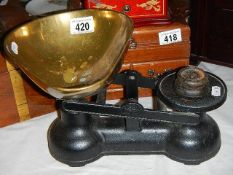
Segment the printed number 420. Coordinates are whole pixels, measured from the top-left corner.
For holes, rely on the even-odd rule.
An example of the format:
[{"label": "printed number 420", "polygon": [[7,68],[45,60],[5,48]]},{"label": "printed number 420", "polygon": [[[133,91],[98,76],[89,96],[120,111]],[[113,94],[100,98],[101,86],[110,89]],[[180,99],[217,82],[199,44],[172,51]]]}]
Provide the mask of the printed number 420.
[{"label": "printed number 420", "polygon": [[90,28],[90,24],[88,22],[82,23],[84,22],[80,23],[77,23],[76,27],[75,28],[76,30],[81,31],[88,31]]},{"label": "printed number 420", "polygon": [[94,32],[94,20],[92,16],[87,16],[89,17],[84,17],[74,18],[70,20],[70,32],[72,35],[75,34],[81,34],[90,33]]}]

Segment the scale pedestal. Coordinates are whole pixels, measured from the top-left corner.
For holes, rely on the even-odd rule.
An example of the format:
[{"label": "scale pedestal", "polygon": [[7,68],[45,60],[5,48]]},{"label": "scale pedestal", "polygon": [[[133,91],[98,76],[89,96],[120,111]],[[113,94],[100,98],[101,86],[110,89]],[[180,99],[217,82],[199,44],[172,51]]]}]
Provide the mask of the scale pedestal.
[{"label": "scale pedestal", "polygon": [[198,164],[213,157],[218,151],[221,145],[220,132],[216,122],[208,115],[204,111],[195,113],[172,111],[165,111],[144,109],[142,105],[138,103],[138,87],[150,88],[156,91],[156,87],[161,85],[161,80],[142,77],[138,72],[129,70],[116,75],[115,83],[123,85],[125,94],[125,101],[120,105],[113,105],[105,104],[104,91],[97,95],[96,103],[77,100],[65,100],[58,101],[60,112],[60,117],[55,120],[48,131],[48,137],[50,153],[58,160],[71,166],[82,166],[95,160],[105,155],[149,154],[163,154],[177,161],[187,164]]}]

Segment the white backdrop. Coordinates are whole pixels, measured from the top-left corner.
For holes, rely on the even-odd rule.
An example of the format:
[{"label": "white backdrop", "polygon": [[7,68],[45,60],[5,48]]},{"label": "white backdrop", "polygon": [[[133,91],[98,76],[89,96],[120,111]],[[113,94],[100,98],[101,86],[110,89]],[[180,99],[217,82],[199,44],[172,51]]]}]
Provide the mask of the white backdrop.
[{"label": "white backdrop", "polygon": [[[223,79],[227,85],[228,89],[228,96],[227,100],[223,106],[216,110],[209,112],[210,115],[215,119],[219,126],[221,132],[222,144],[220,151],[215,157],[199,165],[191,166],[176,162],[162,155],[143,155],[137,156],[133,155],[125,156],[105,156],[94,162],[83,167],[70,167],[55,160],[51,156],[48,150],[47,143],[47,129],[56,116],[56,112],[52,113],[24,122],[5,127],[0,129],[0,175],[73,175],[85,175],[89,174],[102,175],[104,174],[109,175],[131,175],[164,175],[168,174],[181,175],[233,175],[233,92],[233,69],[212,64],[201,63],[200,67],[204,68],[204,70],[214,73]],[[151,98],[144,98],[140,100],[147,108],[151,106]]]}]

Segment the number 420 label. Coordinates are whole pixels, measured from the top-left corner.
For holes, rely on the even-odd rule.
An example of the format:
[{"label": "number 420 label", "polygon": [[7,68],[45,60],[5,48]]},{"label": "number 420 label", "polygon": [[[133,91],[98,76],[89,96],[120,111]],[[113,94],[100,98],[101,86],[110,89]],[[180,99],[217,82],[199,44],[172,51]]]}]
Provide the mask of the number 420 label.
[{"label": "number 420 label", "polygon": [[84,17],[74,18],[70,20],[70,33],[73,34],[79,34],[90,33],[94,32],[94,23],[93,16],[87,16],[89,17]]},{"label": "number 420 label", "polygon": [[159,34],[159,41],[160,45],[165,45],[173,43],[180,42],[182,41],[181,30],[180,28],[172,30],[161,32]]}]

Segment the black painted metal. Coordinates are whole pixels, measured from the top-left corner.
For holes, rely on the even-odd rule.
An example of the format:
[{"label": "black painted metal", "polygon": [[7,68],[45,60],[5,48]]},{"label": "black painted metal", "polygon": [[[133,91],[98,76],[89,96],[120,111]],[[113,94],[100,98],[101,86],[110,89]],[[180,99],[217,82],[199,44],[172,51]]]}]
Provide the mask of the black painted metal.
[{"label": "black painted metal", "polygon": [[[204,112],[216,109],[224,103],[226,99],[227,93],[227,89],[225,83],[218,77],[217,76],[207,72],[205,73],[207,74],[209,83],[208,84],[208,88],[209,90],[202,96],[204,97],[196,98],[195,99],[182,96],[176,93],[174,89],[174,86],[176,78],[176,72],[172,72],[172,73],[166,75],[159,80],[157,87],[157,94],[158,98],[162,101],[169,107],[174,110],[178,111],[187,112]],[[220,88],[220,96],[213,96],[211,93],[211,88],[215,86],[216,86]]]},{"label": "black painted metal", "polygon": [[113,105],[107,104],[100,104],[83,102],[75,100],[66,100],[61,102],[61,108],[62,108],[68,113],[77,114],[81,113],[93,115],[111,116],[114,117],[129,119],[145,120],[152,121],[160,121],[176,123],[183,124],[192,125],[196,125],[200,123],[200,117],[198,114],[185,112],[180,112],[160,111],[156,111],[148,109],[144,109],[142,105],[134,101],[129,100],[125,102],[120,106]]},{"label": "black painted metal", "polygon": [[135,79],[137,86],[138,87],[154,89],[156,88],[155,84],[157,84],[157,78],[151,78],[143,77],[139,72],[132,70],[126,70],[121,73],[117,74],[116,75],[113,81],[113,84],[117,84],[125,86],[128,82],[129,77],[127,76],[131,75],[135,76],[136,79]]},{"label": "black painted metal", "polygon": [[[143,107],[138,102],[137,104],[138,96],[138,86],[139,74],[135,71],[126,71],[124,72],[125,76],[125,82],[124,86],[125,92],[124,90],[124,95],[126,99],[126,102],[123,106],[122,104],[121,114],[126,113],[130,115],[128,116],[133,116],[129,114],[131,113],[134,113],[139,114],[142,110],[143,112]],[[126,117],[125,120],[126,131],[141,131],[140,122],[137,118],[138,117],[134,118]],[[124,111],[126,112],[123,112]]]},{"label": "black painted metal", "polygon": [[127,71],[116,76],[115,83],[124,85],[126,98],[125,102],[121,106],[104,104],[104,92],[100,93],[96,104],[79,100],[59,100],[58,103],[60,117],[55,120],[50,127],[48,133],[48,142],[50,152],[55,159],[71,166],[82,166],[95,160],[104,155],[119,154],[163,154],[177,161],[187,164],[198,164],[213,157],[219,150],[221,143],[219,128],[213,119],[203,112],[198,114],[185,112],[165,111],[156,111],[145,109],[137,101],[138,93],[137,88],[141,86],[155,89],[157,79],[149,79],[142,77],[136,71]]},{"label": "black painted metal", "polygon": [[217,124],[209,116],[205,115],[203,116],[199,125],[194,126],[190,125],[174,124],[175,123],[156,121],[158,122],[144,121],[140,121],[141,131],[129,131],[125,129],[125,120],[122,118],[105,117],[100,119],[92,116],[82,116],[61,111],[61,119],[58,118],[54,121],[49,130],[48,137],[50,151],[54,158],[71,166],[81,166],[93,161],[104,155],[115,154],[164,154],[177,161],[188,164],[198,164],[214,156],[218,151],[220,147],[220,133]]}]

